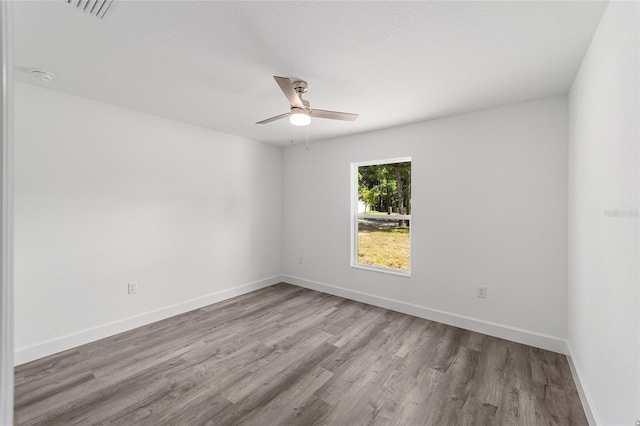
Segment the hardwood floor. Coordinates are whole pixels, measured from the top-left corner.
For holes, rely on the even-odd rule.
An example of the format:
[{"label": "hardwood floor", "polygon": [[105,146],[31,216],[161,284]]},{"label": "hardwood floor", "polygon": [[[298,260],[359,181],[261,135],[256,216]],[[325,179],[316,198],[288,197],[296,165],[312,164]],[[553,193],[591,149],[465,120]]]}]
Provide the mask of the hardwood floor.
[{"label": "hardwood floor", "polygon": [[19,366],[15,372],[15,424],[89,425],[100,424],[135,425],[438,425],[588,425],[565,356],[290,285],[280,284]]}]

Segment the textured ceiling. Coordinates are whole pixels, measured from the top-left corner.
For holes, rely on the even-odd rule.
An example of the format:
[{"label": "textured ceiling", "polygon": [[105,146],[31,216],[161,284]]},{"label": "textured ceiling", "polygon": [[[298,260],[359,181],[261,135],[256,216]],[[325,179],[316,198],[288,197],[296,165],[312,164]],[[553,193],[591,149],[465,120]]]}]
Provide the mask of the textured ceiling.
[{"label": "textured ceiling", "polygon": [[[260,126],[254,122],[288,111],[288,103],[271,76],[277,75],[306,80],[310,84],[307,98],[315,108],[360,113],[356,123],[315,119],[308,128],[310,141],[375,130],[525,100],[567,93],[607,3],[603,2],[527,1],[480,2],[269,2],[118,1],[103,21],[87,15],[60,0],[19,2],[14,3],[15,76],[19,80],[260,141],[281,145],[289,145],[292,133],[297,141],[304,139],[306,128],[292,128],[287,119]],[[46,84],[24,71],[31,68],[44,68],[58,77]]]}]

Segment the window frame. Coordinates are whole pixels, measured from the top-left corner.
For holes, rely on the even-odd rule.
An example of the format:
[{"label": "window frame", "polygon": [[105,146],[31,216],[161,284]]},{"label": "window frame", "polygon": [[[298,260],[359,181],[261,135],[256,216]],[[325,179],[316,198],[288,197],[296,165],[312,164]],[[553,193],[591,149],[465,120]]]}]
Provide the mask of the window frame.
[{"label": "window frame", "polygon": [[[350,217],[351,229],[351,258],[350,266],[353,268],[411,278],[412,258],[411,230],[413,223],[412,221],[409,227],[409,270],[407,271],[381,266],[362,264],[358,262],[358,220],[360,216],[358,213],[358,201],[359,189],[358,168],[364,166],[391,164],[406,162],[412,163],[412,156],[402,157],[378,160],[374,160],[351,163],[351,189],[350,193],[351,199]],[[410,220],[412,215],[395,215],[394,218]]]}]

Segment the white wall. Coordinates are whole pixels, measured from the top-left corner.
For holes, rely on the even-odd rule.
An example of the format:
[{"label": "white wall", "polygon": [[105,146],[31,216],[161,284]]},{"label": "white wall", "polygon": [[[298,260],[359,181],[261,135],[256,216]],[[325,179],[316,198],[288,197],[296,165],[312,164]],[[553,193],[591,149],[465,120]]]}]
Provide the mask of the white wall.
[{"label": "white wall", "polygon": [[[567,97],[555,97],[313,144],[307,152],[302,145],[284,149],[284,213],[283,268],[288,281],[453,324],[564,352],[566,330],[567,212]],[[412,277],[408,278],[350,268],[350,163],[399,157],[412,156]],[[475,288],[479,285],[488,286],[488,298],[478,300]]]},{"label": "white wall", "polygon": [[[610,2],[572,87],[569,98],[570,121],[569,164],[569,242],[568,339],[574,364],[596,420],[605,425],[631,425],[640,418],[640,325],[639,228],[637,215],[639,204],[639,85],[638,2]],[[606,210],[632,211],[630,216],[614,217],[606,216]]]},{"label": "white wall", "polygon": [[13,27],[12,2],[2,2],[0,6],[0,242],[0,396],[0,424],[11,425],[13,421],[14,390],[13,297],[13,176],[13,65],[13,45],[12,41]]},{"label": "white wall", "polygon": [[[19,363],[154,320],[201,306],[272,282],[281,269],[282,149],[272,146],[29,85],[16,84],[15,177],[15,344]],[[137,295],[127,295],[128,281],[136,281],[139,287]]]}]

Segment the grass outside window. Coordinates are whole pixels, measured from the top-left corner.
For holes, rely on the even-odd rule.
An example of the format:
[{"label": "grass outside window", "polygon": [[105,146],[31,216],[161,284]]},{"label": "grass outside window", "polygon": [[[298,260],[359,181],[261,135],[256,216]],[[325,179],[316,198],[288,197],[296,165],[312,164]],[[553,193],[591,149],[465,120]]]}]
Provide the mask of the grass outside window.
[{"label": "grass outside window", "polygon": [[383,224],[372,224],[373,221],[359,220],[358,229],[358,263],[364,265],[379,266],[406,271],[410,271],[410,232],[408,227],[386,226]]}]

